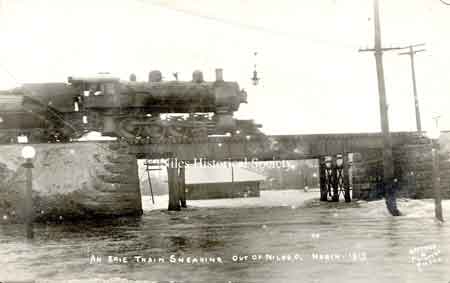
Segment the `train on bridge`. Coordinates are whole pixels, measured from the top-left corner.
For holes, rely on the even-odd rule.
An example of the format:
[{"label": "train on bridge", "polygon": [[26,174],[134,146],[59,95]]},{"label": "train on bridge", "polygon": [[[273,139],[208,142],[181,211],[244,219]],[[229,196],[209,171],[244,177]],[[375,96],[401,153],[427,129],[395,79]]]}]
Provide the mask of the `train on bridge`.
[{"label": "train on bridge", "polygon": [[237,120],[233,116],[241,104],[247,102],[247,93],[235,82],[224,81],[222,70],[217,68],[215,81],[209,82],[204,81],[202,71],[193,72],[192,81],[181,81],[177,79],[172,81],[163,81],[161,71],[150,71],[148,81],[136,82],[136,76],[132,74],[129,81],[123,81],[108,74],[101,74],[90,77],[69,77],[67,83],[51,83],[29,84],[7,91],[0,91],[0,143],[18,143],[18,137],[25,137],[28,142],[68,142],[79,138],[88,132],[97,131],[103,135],[121,138],[133,143],[190,143],[207,141],[209,135],[237,135],[242,136],[260,134],[259,125],[254,124],[252,120]]}]

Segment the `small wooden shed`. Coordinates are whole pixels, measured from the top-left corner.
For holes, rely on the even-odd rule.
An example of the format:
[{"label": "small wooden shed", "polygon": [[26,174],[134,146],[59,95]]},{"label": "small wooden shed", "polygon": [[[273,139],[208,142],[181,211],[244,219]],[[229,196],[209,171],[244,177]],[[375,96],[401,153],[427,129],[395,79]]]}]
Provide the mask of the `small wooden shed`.
[{"label": "small wooden shed", "polygon": [[186,168],[186,198],[192,200],[206,199],[229,198],[256,197],[260,197],[260,183],[266,178],[261,175],[242,168],[237,167],[235,168]]}]

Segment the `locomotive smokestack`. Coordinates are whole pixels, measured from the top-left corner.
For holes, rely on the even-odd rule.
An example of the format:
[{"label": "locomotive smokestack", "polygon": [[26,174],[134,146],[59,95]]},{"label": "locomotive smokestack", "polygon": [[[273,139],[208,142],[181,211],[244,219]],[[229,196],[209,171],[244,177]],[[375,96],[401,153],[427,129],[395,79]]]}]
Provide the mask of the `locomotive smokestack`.
[{"label": "locomotive smokestack", "polygon": [[219,68],[218,67],[215,71],[216,75],[216,81],[223,81],[223,69]]},{"label": "locomotive smokestack", "polygon": [[137,79],[135,74],[133,73],[131,74],[130,75],[129,79],[131,82],[135,82],[136,80]]},{"label": "locomotive smokestack", "polygon": [[162,73],[158,70],[154,70],[156,71],[151,71],[149,74],[149,82],[161,82],[162,80]]},{"label": "locomotive smokestack", "polygon": [[203,73],[199,70],[197,70],[193,72],[192,77],[192,81],[196,83],[202,83],[204,81],[203,78]]}]

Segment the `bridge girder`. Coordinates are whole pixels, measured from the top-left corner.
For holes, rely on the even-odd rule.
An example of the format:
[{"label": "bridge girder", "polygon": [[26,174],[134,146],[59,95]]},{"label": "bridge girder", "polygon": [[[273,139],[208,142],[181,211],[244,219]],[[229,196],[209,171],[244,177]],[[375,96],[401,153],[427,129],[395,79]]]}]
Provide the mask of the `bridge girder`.
[{"label": "bridge girder", "polygon": [[[377,133],[360,133],[358,134],[328,134],[306,135],[279,135],[256,137],[252,137],[249,139],[232,139],[225,137],[217,137],[209,138],[208,143],[188,144],[138,144],[129,146],[130,153],[136,155],[140,158],[165,158],[169,156],[175,157],[181,160],[187,160],[191,161],[197,158],[206,158],[210,160],[250,160],[254,158],[260,161],[314,159],[324,156],[365,151],[371,149],[381,149],[383,146],[383,138],[381,134]],[[397,132],[392,134],[392,142],[394,147],[398,145],[407,144],[420,139],[426,139],[421,137],[415,132]]]}]

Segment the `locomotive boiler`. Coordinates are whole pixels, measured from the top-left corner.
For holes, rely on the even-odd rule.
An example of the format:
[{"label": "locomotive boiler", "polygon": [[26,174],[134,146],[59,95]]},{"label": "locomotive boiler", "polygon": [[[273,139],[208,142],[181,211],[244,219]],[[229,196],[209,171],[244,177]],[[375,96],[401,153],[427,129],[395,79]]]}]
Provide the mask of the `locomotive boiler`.
[{"label": "locomotive boiler", "polygon": [[215,82],[205,82],[201,71],[194,71],[191,81],[163,81],[160,71],[150,71],[148,81],[137,82],[133,74],[128,82],[106,74],[90,77],[69,77],[67,83],[26,84],[16,89],[0,92],[0,142],[14,142],[17,137],[26,136],[28,140],[39,142],[65,142],[79,138],[88,132],[97,131],[104,135],[125,139],[130,142],[153,143],[185,143],[206,141],[209,135],[217,135],[254,134],[259,133],[258,128],[251,120],[235,120],[232,114],[239,109],[240,103],[247,103],[247,96],[237,83],[224,81],[221,69],[217,69]]}]

